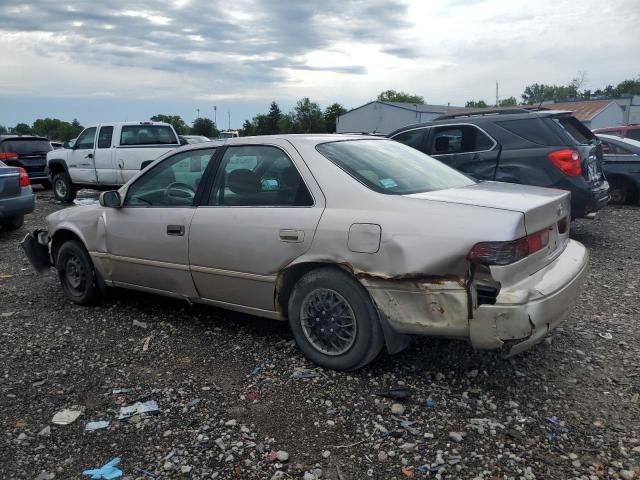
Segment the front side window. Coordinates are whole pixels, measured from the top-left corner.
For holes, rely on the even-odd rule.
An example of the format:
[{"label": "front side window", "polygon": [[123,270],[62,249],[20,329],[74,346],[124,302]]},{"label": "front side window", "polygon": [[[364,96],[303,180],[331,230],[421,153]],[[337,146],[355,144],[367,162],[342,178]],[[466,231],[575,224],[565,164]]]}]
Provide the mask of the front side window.
[{"label": "front side window", "polygon": [[192,206],[205,170],[214,153],[215,149],[204,149],[180,153],[166,159],[141,176],[128,190],[124,206],[148,206],[179,207]]},{"label": "front side window", "polygon": [[120,139],[120,144],[125,146],[171,144],[179,144],[179,142],[170,126],[164,125],[153,125],[144,124],[140,125],[131,125],[123,126]]},{"label": "front side window", "polygon": [[320,153],[358,181],[374,191],[386,194],[408,194],[460,187],[476,183],[461,173],[426,155],[412,148],[397,142],[382,140],[350,140],[320,144],[316,148]]},{"label": "front side window", "polygon": [[438,127],[434,128],[431,153],[435,155],[469,153],[489,150],[493,147],[494,143],[491,138],[479,129],[471,125],[459,125],[455,126]]},{"label": "front side window", "polygon": [[95,140],[96,132],[96,127],[92,127],[83,131],[78,138],[74,148],[78,149],[93,149]]},{"label": "front side window", "polygon": [[98,139],[98,149],[106,148],[110,148],[111,146],[113,131],[113,126],[104,126],[100,128]]},{"label": "front side window", "polygon": [[313,200],[302,178],[290,158],[281,150],[276,147],[257,145],[248,146],[229,147],[223,156],[209,200],[208,204],[212,206],[239,206],[282,207],[309,206],[313,205]]}]

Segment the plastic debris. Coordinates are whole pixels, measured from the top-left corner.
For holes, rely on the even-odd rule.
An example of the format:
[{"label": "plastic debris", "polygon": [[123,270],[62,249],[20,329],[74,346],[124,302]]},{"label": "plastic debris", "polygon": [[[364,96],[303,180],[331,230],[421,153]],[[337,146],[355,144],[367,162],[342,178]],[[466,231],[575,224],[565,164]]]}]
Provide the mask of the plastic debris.
[{"label": "plastic debris", "polygon": [[569,428],[567,427],[554,416],[546,417],[546,420],[549,425],[550,430],[547,436],[548,440],[552,441],[556,439],[558,433],[569,433]]},{"label": "plastic debris", "polygon": [[137,327],[144,328],[144,329],[148,328],[148,326],[146,322],[142,322],[134,319],[132,324]]},{"label": "plastic debris", "polygon": [[142,351],[145,352],[148,350],[150,342],[153,336],[154,335],[152,335],[145,338],[144,341],[142,348]]},{"label": "plastic debris", "polygon": [[103,466],[97,469],[89,469],[82,472],[84,476],[89,476],[95,480],[101,480],[99,479],[108,480],[118,478],[123,475],[123,471],[115,467],[120,463],[120,458],[116,457],[108,462]]},{"label": "plastic debris", "polygon": [[413,477],[415,470],[415,468],[413,467],[407,466],[403,466],[401,469],[402,474],[406,477],[409,478]]},{"label": "plastic debris", "polygon": [[88,422],[85,427],[85,431],[92,431],[97,430],[104,429],[109,427],[110,423],[109,421],[97,421],[93,422]]},{"label": "plastic debris", "polygon": [[405,420],[400,423],[401,427],[403,428],[411,434],[416,436],[420,434],[420,431],[416,428],[411,426],[417,422],[415,421],[409,421]]},{"label": "plastic debris", "polygon": [[268,455],[268,459],[269,463],[272,463],[276,461],[278,457],[277,454],[278,452],[274,450],[271,450]]},{"label": "plastic debris", "polygon": [[246,400],[251,401],[251,402],[256,401],[260,399],[260,393],[256,390],[249,390],[245,395]]},{"label": "plastic debris", "polygon": [[290,378],[297,379],[307,379],[320,377],[322,376],[319,372],[309,369],[301,368],[297,368],[293,373]]},{"label": "plastic debris", "polygon": [[133,405],[121,407],[120,411],[119,420],[125,419],[138,414],[154,413],[159,411],[159,406],[155,400],[149,400],[145,402],[137,402]]},{"label": "plastic debris", "polygon": [[431,399],[426,399],[424,402],[425,406],[427,406],[429,408],[434,408],[435,406],[435,402]]},{"label": "plastic debris", "polygon": [[604,339],[608,340],[612,340],[613,338],[612,334],[608,332],[604,332],[606,333],[598,333],[599,336]]},{"label": "plastic debris", "polygon": [[411,397],[413,392],[410,388],[397,386],[384,391],[378,392],[376,395],[388,398],[405,400]]},{"label": "plastic debris", "polygon": [[81,410],[65,409],[56,413],[52,418],[51,423],[59,425],[68,425],[76,421],[79,416],[83,413]]},{"label": "plastic debris", "polygon": [[113,389],[112,393],[115,394],[125,394],[130,392],[130,389],[128,388],[120,388],[116,389]]},{"label": "plastic debris", "polygon": [[261,370],[261,367],[256,367],[252,369],[250,374],[253,376],[257,375]]}]

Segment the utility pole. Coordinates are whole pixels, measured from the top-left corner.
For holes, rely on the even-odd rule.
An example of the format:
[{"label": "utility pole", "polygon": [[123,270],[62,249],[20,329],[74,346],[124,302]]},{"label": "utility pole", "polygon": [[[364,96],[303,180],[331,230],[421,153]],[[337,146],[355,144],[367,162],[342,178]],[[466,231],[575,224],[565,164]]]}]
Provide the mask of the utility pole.
[{"label": "utility pole", "polygon": [[230,130],[230,124],[231,116],[230,111],[228,111],[228,130]]},{"label": "utility pole", "polygon": [[217,106],[214,105],[213,109],[214,111],[214,124],[217,124]]},{"label": "utility pole", "polygon": [[498,107],[499,105],[499,84],[497,80],[496,83],[496,102],[495,106]]}]

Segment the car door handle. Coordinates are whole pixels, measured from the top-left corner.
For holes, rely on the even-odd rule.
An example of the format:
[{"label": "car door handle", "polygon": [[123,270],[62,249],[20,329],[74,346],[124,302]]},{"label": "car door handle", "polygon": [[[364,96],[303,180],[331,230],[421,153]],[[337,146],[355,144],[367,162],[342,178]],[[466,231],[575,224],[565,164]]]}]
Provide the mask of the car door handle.
[{"label": "car door handle", "polygon": [[185,231],[185,227],[182,225],[168,225],[166,231],[168,236],[169,235],[180,236],[184,236]]},{"label": "car door handle", "polygon": [[84,157],[87,158],[91,159],[93,158],[93,154],[91,153],[88,154]]},{"label": "car door handle", "polygon": [[281,229],[279,232],[279,237],[280,241],[287,242],[303,242],[304,238],[304,231],[291,229]]}]

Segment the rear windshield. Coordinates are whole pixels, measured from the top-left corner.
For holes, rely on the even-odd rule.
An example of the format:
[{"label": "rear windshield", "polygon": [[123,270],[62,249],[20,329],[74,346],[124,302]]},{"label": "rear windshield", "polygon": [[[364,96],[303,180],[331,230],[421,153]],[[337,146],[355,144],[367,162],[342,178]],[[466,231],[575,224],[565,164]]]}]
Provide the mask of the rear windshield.
[{"label": "rear windshield", "polygon": [[169,144],[177,144],[179,143],[171,127],[163,125],[130,125],[122,127],[120,142],[121,145],[146,145]]},{"label": "rear windshield", "polygon": [[19,155],[25,155],[41,153],[45,153],[52,150],[51,144],[47,140],[29,139],[11,139],[0,143],[0,151],[5,152],[13,152]]},{"label": "rear windshield", "polygon": [[588,144],[593,143],[596,139],[595,135],[577,119],[572,116],[567,116],[565,117],[557,117],[553,119],[555,123],[561,127],[567,134],[579,144]]},{"label": "rear windshield", "polygon": [[375,191],[386,194],[410,194],[466,186],[476,183],[466,176],[436,160],[412,148],[398,142],[382,140],[348,140],[321,144],[316,147],[317,151],[327,158],[361,183]]},{"label": "rear windshield", "polygon": [[626,133],[626,137],[629,138],[636,140],[640,140],[640,129],[628,129]]}]

